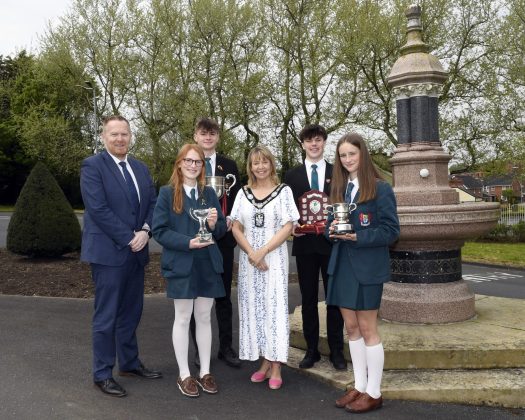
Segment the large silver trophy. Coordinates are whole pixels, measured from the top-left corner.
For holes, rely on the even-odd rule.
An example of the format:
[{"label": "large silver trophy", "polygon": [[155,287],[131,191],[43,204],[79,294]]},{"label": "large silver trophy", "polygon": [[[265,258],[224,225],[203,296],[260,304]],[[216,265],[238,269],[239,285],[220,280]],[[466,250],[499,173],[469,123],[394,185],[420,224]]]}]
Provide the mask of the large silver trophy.
[{"label": "large silver trophy", "polygon": [[[212,187],[214,190],[221,203],[221,208],[224,215],[227,215],[227,198],[229,195],[231,189],[236,183],[236,179],[235,175],[231,174],[227,174],[225,177],[221,176],[206,176],[206,185]],[[232,179],[231,183],[225,182],[230,179]]]},{"label": "large silver trophy", "polygon": [[355,209],[357,207],[355,203],[336,203],[327,207],[328,212],[334,215],[334,220],[337,220],[337,224],[333,225],[333,234],[339,234],[354,233],[354,229],[353,224],[349,223],[350,215]]},{"label": "large silver trophy", "polygon": [[197,236],[201,243],[208,242],[212,241],[212,235],[207,229],[205,224],[210,212],[211,208],[205,208],[203,209],[190,209],[190,214],[193,218],[199,222],[200,226]]}]

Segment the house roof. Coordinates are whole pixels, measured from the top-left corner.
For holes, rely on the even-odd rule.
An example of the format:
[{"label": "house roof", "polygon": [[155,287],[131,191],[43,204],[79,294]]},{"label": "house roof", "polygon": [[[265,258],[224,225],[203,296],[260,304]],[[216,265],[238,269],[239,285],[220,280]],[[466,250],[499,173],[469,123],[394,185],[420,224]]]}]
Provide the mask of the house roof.
[{"label": "house roof", "polygon": [[485,186],[512,186],[513,182],[513,178],[512,177],[507,175],[502,175],[504,176],[497,176],[485,178],[485,182],[484,183]]},{"label": "house roof", "polygon": [[460,179],[467,190],[468,189],[474,189],[481,188],[483,187],[483,183],[480,179],[476,178],[471,175],[456,174],[456,175],[451,176],[455,179]]}]

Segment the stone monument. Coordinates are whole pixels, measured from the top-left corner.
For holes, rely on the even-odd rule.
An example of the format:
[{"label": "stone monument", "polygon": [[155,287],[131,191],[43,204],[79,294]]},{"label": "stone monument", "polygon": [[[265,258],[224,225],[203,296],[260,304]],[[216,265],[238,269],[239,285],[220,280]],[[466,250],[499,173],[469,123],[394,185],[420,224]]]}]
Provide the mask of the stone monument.
[{"label": "stone monument", "polygon": [[401,49],[401,55],[394,65],[388,78],[388,82],[396,98],[398,145],[391,160],[394,190],[397,200],[401,230],[400,239],[391,249],[392,282],[385,284],[379,316],[386,320],[407,323],[446,323],[463,321],[475,317],[474,296],[467,284],[462,278],[461,249],[466,239],[479,236],[491,230],[496,224],[499,217],[499,203],[459,203],[458,193],[448,185],[448,163],[452,157],[441,147],[438,123],[438,98],[440,90],[447,78],[447,74],[436,57],[431,54],[422,37],[421,6],[413,5],[407,9],[407,42]]}]

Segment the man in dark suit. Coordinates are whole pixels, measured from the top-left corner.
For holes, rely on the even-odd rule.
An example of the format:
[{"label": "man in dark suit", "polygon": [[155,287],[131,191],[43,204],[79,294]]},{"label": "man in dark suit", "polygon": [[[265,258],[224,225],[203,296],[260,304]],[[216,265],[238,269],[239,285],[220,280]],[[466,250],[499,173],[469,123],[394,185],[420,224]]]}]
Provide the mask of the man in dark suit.
[{"label": "man in dark suit", "polygon": [[127,155],[132,135],[128,121],[120,116],[110,116],[103,121],[102,137],[106,150],[83,161],[80,180],[82,196],[85,207],[81,260],[90,263],[95,289],[94,314],[92,324],[94,384],[104,393],[118,397],[126,396],[126,392],[113,378],[112,370],[118,357],[120,376],[132,376],[150,379],[161,378],[161,373],[147,369],[139,359],[136,332],[142,314],[144,286],[144,267],[149,262],[148,241],[151,236],[150,229],[156,198],[155,188],[147,167],[143,163]]},{"label": "man in dark suit", "polygon": [[[230,174],[234,176],[235,184],[230,188],[229,193],[226,197],[226,211],[224,215],[227,221],[227,233],[217,242],[223,257],[224,270],[222,277],[226,294],[225,297],[215,299],[215,306],[219,332],[219,347],[218,358],[231,367],[241,367],[237,352],[232,348],[232,313],[231,290],[234,256],[234,249],[237,244],[231,231],[232,220],[228,217],[233,207],[234,200],[240,188],[240,178],[238,169],[235,161],[224,156],[217,154],[216,150],[219,139],[220,128],[216,121],[209,118],[200,118],[195,125],[194,140],[204,151],[206,160],[205,167],[207,176],[226,176]],[[192,317],[191,329],[192,337],[195,338],[195,325]],[[231,186],[233,179],[229,176],[226,180],[227,186]],[[196,354],[195,364],[199,366],[199,358]]]},{"label": "man in dark suit", "polygon": [[[319,273],[321,271],[325,293],[327,289],[327,270],[330,256],[331,246],[323,235],[305,234],[296,233],[297,224],[294,229],[294,236],[292,250],[292,255],[296,257],[299,282],[302,298],[302,311],[303,331],[307,346],[307,352],[298,367],[306,369],[311,367],[321,358],[318,350],[319,332],[318,297]],[[306,157],[304,164],[292,169],[285,174],[284,182],[291,187],[296,202],[306,192],[310,190],[320,190],[329,195],[332,172],[332,165],[324,160],[323,156],[327,138],[326,130],[321,125],[306,125],[299,135]],[[336,370],[346,369],[347,365],[343,355],[343,320],[338,307],[328,305],[326,313],[328,343],[330,350],[330,360]]]}]

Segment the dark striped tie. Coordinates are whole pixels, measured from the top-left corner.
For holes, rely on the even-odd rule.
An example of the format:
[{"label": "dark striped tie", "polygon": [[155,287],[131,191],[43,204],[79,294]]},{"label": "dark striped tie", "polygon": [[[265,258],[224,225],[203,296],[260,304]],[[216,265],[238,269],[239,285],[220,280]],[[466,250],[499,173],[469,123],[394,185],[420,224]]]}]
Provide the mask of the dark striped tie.
[{"label": "dark striped tie", "polygon": [[134,183],[130,173],[127,168],[126,162],[119,162],[119,164],[122,168],[125,180],[128,190],[132,205],[137,212],[138,213],[140,206],[138,194]]},{"label": "dark striped tie", "polygon": [[345,201],[346,203],[350,203],[352,202],[352,198],[351,195],[354,186],[353,182],[349,182],[347,185],[345,196]]}]

